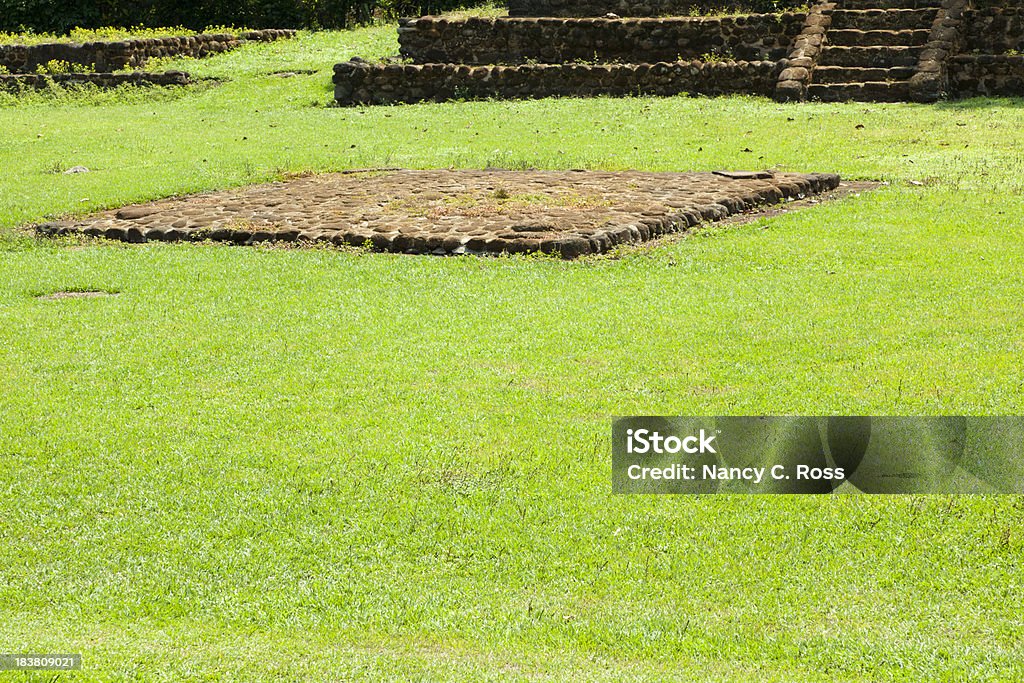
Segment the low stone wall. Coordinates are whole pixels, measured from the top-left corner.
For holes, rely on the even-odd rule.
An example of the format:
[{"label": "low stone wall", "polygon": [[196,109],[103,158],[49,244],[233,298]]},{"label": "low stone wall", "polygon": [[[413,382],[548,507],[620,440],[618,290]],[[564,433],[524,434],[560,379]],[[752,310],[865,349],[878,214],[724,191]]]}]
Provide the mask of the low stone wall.
[{"label": "low stone wall", "polygon": [[517,64],[529,61],[556,63],[579,61],[636,63],[698,59],[709,53],[745,61],[779,60],[787,55],[791,43],[800,32],[805,18],[804,14],[787,13],[779,15],[764,14],[727,17],[694,17],[663,19],[642,19],[473,18],[458,20],[430,17],[401,21],[398,30],[402,56],[419,63]]},{"label": "low stone wall", "polygon": [[91,42],[82,44],[64,43],[50,43],[35,45],[0,45],[0,65],[14,73],[32,73],[39,66],[55,60],[91,67],[100,72],[118,70],[142,66],[147,59],[169,56],[186,56],[199,58],[233,49],[248,41],[271,41],[292,36],[297,32],[289,29],[269,29],[248,32],[240,36],[225,34],[203,34],[188,36],[130,40],[110,42]]},{"label": "low stone wall", "polygon": [[1024,7],[995,7],[982,10],[970,10],[965,13],[963,19],[963,48],[965,52],[977,52],[985,54],[1004,54],[1011,51],[1024,52]]},{"label": "low stone wall", "polygon": [[[679,0],[608,0],[600,6],[593,0],[510,0],[510,14],[539,15],[534,17],[448,19],[432,17],[400,21],[399,36],[402,55],[414,64],[371,64],[357,60],[335,66],[336,101],[342,105],[494,98],[537,98],[555,96],[729,94],[774,95],[779,101],[803,101],[809,90],[835,88],[839,99],[933,102],[946,97],[1023,96],[1024,61],[1017,55],[1024,50],[1024,7],[1001,0],[982,6],[975,0],[910,1],[903,0],[839,3],[823,0],[800,12],[702,17],[644,17],[739,7],[750,9],[776,0],[708,0],[701,2]],[[815,84],[813,74],[830,29],[834,9],[915,7],[921,4],[935,9],[926,43],[921,44],[924,23],[918,14],[913,49],[898,81],[870,82],[871,88],[852,82],[834,82],[837,70],[823,71],[823,84]],[[881,29],[902,26],[897,16],[864,12],[864,40],[886,38]],[[861,21],[859,14],[844,13],[838,45],[845,46],[851,38],[851,21]],[[886,59],[895,48],[889,47],[877,53]],[[608,11],[621,16],[601,16]]]},{"label": "low stone wall", "polygon": [[952,59],[948,69],[950,94],[954,97],[995,96],[1024,97],[1024,56],[988,55],[958,55]]},{"label": "low stone wall", "polygon": [[89,84],[105,88],[111,88],[127,84],[136,85],[175,86],[188,85],[191,81],[190,74],[179,71],[169,71],[161,73],[142,72],[120,73],[81,73],[46,75],[30,74],[10,74],[0,75],[0,89],[17,90],[22,87],[41,88],[47,87],[51,84],[66,85],[74,84],[76,85]]},{"label": "low stone wall", "polygon": [[807,0],[508,0],[509,16],[516,17],[601,17],[608,13],[614,13],[621,17],[655,17],[711,15],[731,12],[739,14],[775,11],[779,9],[795,8],[805,6]]},{"label": "low stone wall", "polygon": [[565,65],[475,66],[449,64],[385,65],[362,62],[345,62],[335,66],[335,95],[337,103],[343,105],[497,98],[525,99],[558,96],[584,97],[606,95],[610,96],[647,95],[671,96],[680,94],[703,95],[746,94],[771,96],[780,69],[776,61],[705,62],[693,61],[655,64]]}]

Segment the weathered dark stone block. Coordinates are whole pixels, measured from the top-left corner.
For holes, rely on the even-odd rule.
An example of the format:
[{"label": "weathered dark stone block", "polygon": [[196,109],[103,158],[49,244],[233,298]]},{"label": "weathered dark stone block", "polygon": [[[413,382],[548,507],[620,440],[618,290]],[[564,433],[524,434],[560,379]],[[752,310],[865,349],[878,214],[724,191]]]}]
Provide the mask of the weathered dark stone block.
[{"label": "weathered dark stone block", "polygon": [[601,17],[609,13],[625,17],[653,17],[721,14],[727,12],[746,13],[803,6],[802,0],[780,0],[773,2],[762,0],[508,0],[509,16],[518,17]]},{"label": "weathered dark stone block", "polygon": [[336,64],[334,77],[336,101],[341,105],[372,104],[460,99],[513,98],[537,98],[557,96],[581,96],[649,94],[667,96],[684,94],[715,95],[742,93],[770,96],[773,92],[780,68],[777,62],[705,62],[694,61],[650,64],[572,65],[525,65],[514,67],[447,65],[413,65],[401,70],[359,62]]},{"label": "weathered dark stone block", "polygon": [[418,63],[519,64],[530,61],[561,63],[577,61],[636,63],[696,59],[711,52],[746,61],[777,60],[788,54],[790,43],[800,31],[804,20],[804,14],[783,14],[730,17],[679,17],[667,19],[569,19],[471,18],[459,21],[430,17],[404,21],[399,34],[402,56]]}]

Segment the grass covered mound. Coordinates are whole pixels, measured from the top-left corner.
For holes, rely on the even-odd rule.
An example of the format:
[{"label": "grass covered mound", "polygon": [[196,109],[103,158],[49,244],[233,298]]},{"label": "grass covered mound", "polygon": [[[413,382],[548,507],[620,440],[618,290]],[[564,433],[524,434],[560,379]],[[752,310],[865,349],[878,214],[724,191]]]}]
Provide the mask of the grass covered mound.
[{"label": "grass covered mound", "polygon": [[[222,83],[165,91],[70,92],[0,97],[0,456],[0,638],[6,651],[82,652],[85,679],[410,680],[1004,681],[1024,679],[1021,612],[1024,505],[1018,497],[613,497],[610,492],[610,418],[630,414],[1020,414],[1023,390],[1024,102],[979,99],[934,105],[783,105],[757,98],[541,100],[344,109],[330,107],[332,64],[352,56],[379,57],[398,52],[391,26],[249,46],[188,66]],[[309,171],[386,167],[827,171],[889,183],[879,190],[798,212],[572,263],[530,258],[424,258],[327,250],[37,240],[14,226],[180,194],[263,182]],[[117,296],[37,298],[58,292],[103,292]]]}]

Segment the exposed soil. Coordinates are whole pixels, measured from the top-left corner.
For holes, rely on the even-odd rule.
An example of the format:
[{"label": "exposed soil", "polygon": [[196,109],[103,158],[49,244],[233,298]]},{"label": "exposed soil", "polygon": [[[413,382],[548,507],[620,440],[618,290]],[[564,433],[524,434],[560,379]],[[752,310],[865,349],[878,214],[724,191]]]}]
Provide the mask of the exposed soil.
[{"label": "exposed soil", "polygon": [[96,290],[90,291],[59,291],[48,294],[36,296],[36,298],[42,300],[61,300],[66,299],[95,298],[110,297],[117,296],[118,293]]}]

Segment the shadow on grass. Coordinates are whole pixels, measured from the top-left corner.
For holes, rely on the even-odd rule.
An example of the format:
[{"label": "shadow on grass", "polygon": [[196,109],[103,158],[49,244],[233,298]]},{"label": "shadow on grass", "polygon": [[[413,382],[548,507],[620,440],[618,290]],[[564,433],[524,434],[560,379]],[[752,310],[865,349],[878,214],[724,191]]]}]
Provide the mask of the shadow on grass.
[{"label": "shadow on grass", "polygon": [[932,106],[942,110],[963,111],[998,108],[1004,109],[1008,108],[1019,109],[1024,109],[1024,97],[976,97],[967,99],[941,101]]}]

